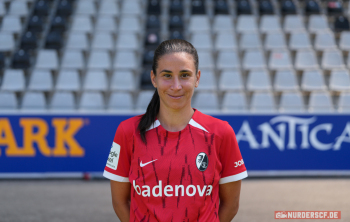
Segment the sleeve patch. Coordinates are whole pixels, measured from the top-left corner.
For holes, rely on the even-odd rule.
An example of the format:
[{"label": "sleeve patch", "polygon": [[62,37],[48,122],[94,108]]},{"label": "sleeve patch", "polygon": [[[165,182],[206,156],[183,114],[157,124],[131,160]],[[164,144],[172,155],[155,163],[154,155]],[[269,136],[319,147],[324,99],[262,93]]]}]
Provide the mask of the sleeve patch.
[{"label": "sleeve patch", "polygon": [[119,159],[120,151],[120,145],[114,142],[113,142],[108,158],[106,166],[107,166],[112,169],[115,170],[117,169]]}]

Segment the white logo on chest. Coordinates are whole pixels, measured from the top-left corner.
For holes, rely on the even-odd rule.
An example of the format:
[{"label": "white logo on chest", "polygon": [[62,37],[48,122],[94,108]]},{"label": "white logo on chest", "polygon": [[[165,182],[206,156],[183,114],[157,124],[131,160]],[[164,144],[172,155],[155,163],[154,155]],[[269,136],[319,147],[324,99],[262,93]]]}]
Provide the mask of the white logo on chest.
[{"label": "white logo on chest", "polygon": [[140,167],[144,167],[145,166],[152,162],[156,161],[158,159],[154,159],[156,160],[153,160],[143,164],[141,160],[140,165]]}]

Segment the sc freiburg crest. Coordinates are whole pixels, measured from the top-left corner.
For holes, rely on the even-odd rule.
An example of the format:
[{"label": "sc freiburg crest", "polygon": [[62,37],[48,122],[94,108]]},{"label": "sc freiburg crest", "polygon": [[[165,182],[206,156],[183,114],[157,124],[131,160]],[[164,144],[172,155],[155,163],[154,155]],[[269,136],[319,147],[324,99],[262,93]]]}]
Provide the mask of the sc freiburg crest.
[{"label": "sc freiburg crest", "polygon": [[198,154],[196,158],[196,164],[197,168],[201,171],[205,171],[207,169],[208,165],[208,158],[206,154],[207,153],[202,152]]}]

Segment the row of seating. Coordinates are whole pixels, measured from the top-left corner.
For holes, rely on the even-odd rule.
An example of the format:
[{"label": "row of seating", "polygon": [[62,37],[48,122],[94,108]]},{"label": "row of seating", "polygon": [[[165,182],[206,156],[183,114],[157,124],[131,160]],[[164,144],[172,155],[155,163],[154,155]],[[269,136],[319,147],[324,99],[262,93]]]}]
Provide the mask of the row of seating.
[{"label": "row of seating", "polygon": [[[321,70],[307,70],[299,77],[291,70],[281,70],[276,72],[273,79],[266,70],[254,70],[249,72],[247,76],[243,76],[238,70],[226,70],[222,71],[219,78],[215,77],[214,71],[208,70],[202,70],[200,84],[196,91],[272,91],[323,91],[327,90],[336,91],[350,91],[350,78],[349,71],[345,69],[333,70],[330,75],[329,80],[323,75]],[[130,91],[137,91],[140,84],[140,77],[136,77],[132,71],[116,71],[109,77],[106,72],[99,70],[94,70],[88,71],[83,77],[77,70],[61,70],[55,79],[50,71],[46,70],[36,69],[26,78],[22,70],[11,70],[7,69],[4,74],[0,90],[5,91],[23,91],[27,90],[48,91],[58,90],[75,91],[88,90],[101,91],[117,90]],[[146,78],[150,79],[148,71]]]},{"label": "row of seating", "polygon": [[[82,110],[102,110],[106,109],[120,111],[130,111],[135,109],[144,112],[150,100],[153,95],[153,91],[141,91],[137,97],[135,104],[133,101],[133,95],[125,92],[114,92],[105,98],[103,94],[98,92],[84,92],[79,96],[70,92],[62,92],[58,91],[49,96],[39,92],[27,91],[19,101],[15,93],[7,92],[0,92],[0,110],[9,109],[15,109],[19,106],[22,109],[40,109],[44,110],[47,108],[61,110],[74,109],[78,108]],[[249,100],[248,96],[241,92],[236,93],[230,92],[223,95],[222,105],[219,104],[218,96],[214,93],[197,93],[193,99],[193,107],[197,108],[203,111],[215,111],[240,112],[249,110],[253,112],[273,112],[277,111],[277,107],[282,112],[333,112],[335,108],[331,95],[326,92],[314,92],[310,94],[308,105],[304,105],[307,98],[296,92],[289,92],[283,93],[280,97],[278,107],[276,104],[276,98],[273,94],[268,92],[264,93],[254,93]],[[350,112],[350,93],[344,93],[340,94],[336,107],[339,112]]]}]

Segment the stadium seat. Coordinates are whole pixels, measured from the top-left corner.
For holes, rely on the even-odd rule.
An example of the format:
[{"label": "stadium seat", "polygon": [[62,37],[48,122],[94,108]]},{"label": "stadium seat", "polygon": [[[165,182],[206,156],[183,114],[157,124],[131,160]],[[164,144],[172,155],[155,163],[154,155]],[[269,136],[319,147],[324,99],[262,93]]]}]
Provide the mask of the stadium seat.
[{"label": "stadium seat", "polygon": [[[161,23],[159,17],[155,15],[149,15],[146,22],[146,29],[149,30],[160,30],[161,28]],[[173,25],[177,26],[178,23],[179,25],[179,20],[181,23],[181,17],[179,16],[172,16],[169,23],[171,24],[173,21]],[[168,26],[171,27],[171,26],[172,25]]]},{"label": "stadium seat", "polygon": [[200,51],[198,53],[198,57],[201,58],[199,64],[199,69],[213,69],[214,67],[214,62],[212,54],[210,52],[206,52]]},{"label": "stadium seat", "polygon": [[81,51],[75,50],[71,50],[67,49],[63,54],[61,67],[63,68],[70,69],[78,69],[82,70],[84,67],[84,62],[83,53],[82,55]]},{"label": "stadium seat", "polygon": [[170,17],[169,22],[169,29],[172,30],[183,30],[184,26],[184,23],[181,17],[182,16],[176,15],[174,15]]},{"label": "stadium seat", "polygon": [[275,75],[274,88],[277,91],[295,91],[299,90],[299,88],[296,75],[293,70],[278,70]]},{"label": "stadium seat", "polygon": [[140,21],[138,17],[123,17],[120,19],[119,26],[119,31],[123,33],[129,33],[127,32],[133,33],[137,33],[141,31],[142,30]]},{"label": "stadium seat", "polygon": [[55,92],[52,96],[51,100],[50,107],[52,110],[60,110],[58,111],[67,110],[71,110],[75,109],[75,105],[76,103],[74,98],[74,94],[71,92]]},{"label": "stadium seat", "polygon": [[213,46],[211,35],[212,34],[206,33],[194,33],[193,35],[192,33],[191,41],[190,41],[197,50],[212,50]]},{"label": "stadium seat", "polygon": [[241,92],[226,92],[223,97],[222,110],[225,112],[246,112],[247,110],[247,100],[245,94]]},{"label": "stadium seat", "polygon": [[117,52],[115,57],[114,64],[114,68],[117,69],[135,69],[137,68],[139,64],[138,59],[135,53],[131,51],[119,51],[121,52]]},{"label": "stadium seat", "polygon": [[[36,49],[37,47],[37,40],[38,42],[36,35],[30,31],[26,31],[28,32],[24,33],[21,39],[20,47],[23,49],[28,50],[32,49]],[[0,40],[1,42],[1,38]]]},{"label": "stadium seat", "polygon": [[46,100],[43,92],[34,92],[28,91],[23,95],[21,108],[25,110],[26,109],[30,109],[41,110],[46,109]]},{"label": "stadium seat", "polygon": [[239,15],[243,15],[252,14],[252,6],[251,8],[250,4],[248,0],[237,0],[236,2],[235,0],[236,6],[236,14]]},{"label": "stadium seat", "polygon": [[150,0],[149,2],[148,0],[147,10],[147,14],[150,15],[160,15],[161,13],[161,1],[159,0]]},{"label": "stadium seat", "polygon": [[299,92],[285,92],[281,95],[279,111],[282,112],[293,112],[291,113],[298,112],[305,112],[305,108],[302,94]]},{"label": "stadium seat", "polygon": [[136,89],[134,74],[129,70],[126,71],[122,70],[116,70],[118,71],[114,71],[111,81],[110,89],[113,90],[133,91]]},{"label": "stadium seat", "polygon": [[12,110],[17,109],[18,105],[18,102],[16,96],[14,92],[4,92],[0,91],[0,110],[4,111],[5,110]]},{"label": "stadium seat", "polygon": [[333,106],[332,99],[328,92],[311,92],[309,100],[309,109],[308,107],[309,112],[315,113],[319,112],[320,113],[326,113],[333,112],[334,110]]},{"label": "stadium seat", "polygon": [[93,31],[92,21],[88,15],[76,15],[71,19],[73,20],[72,22],[71,31],[75,32],[90,33]]},{"label": "stadium seat", "polygon": [[200,110],[205,111],[203,112],[210,111],[215,111],[219,109],[219,104],[217,94],[212,92],[199,92],[194,96],[193,103],[193,107]]},{"label": "stadium seat", "polygon": [[10,2],[8,14],[10,15],[21,16],[27,16],[28,12],[29,12],[27,7],[27,3],[26,1],[18,0],[13,0]]},{"label": "stadium seat", "polygon": [[343,31],[345,32],[341,32],[340,37],[339,45],[340,49],[345,50],[350,50],[350,31]]},{"label": "stadium seat", "polygon": [[200,84],[198,86],[196,90],[199,91],[215,91],[217,87],[216,88],[215,73],[212,71],[214,70],[203,69],[205,70],[201,70]]},{"label": "stadium seat", "polygon": [[[102,0],[100,4],[99,10],[99,14],[101,15],[118,16],[119,14],[119,8],[117,2],[112,0]],[[126,2],[128,2],[127,0]]]},{"label": "stadium seat", "polygon": [[154,87],[151,80],[150,76],[150,72],[152,68],[150,67],[144,67],[141,75],[140,84],[140,88],[143,90],[153,90],[154,88]]},{"label": "stadium seat", "polygon": [[135,50],[139,49],[139,42],[136,35],[131,33],[125,33],[127,34],[121,33],[118,36],[116,46],[117,50]]},{"label": "stadium seat", "polygon": [[270,76],[269,75],[268,71],[264,70],[253,70],[249,72],[249,74],[247,78],[247,84],[246,86],[247,90],[252,91],[263,91],[270,90],[272,89]]},{"label": "stadium seat", "polygon": [[172,15],[182,15],[183,13],[183,5],[182,0],[171,0],[170,3],[169,10],[169,14]]},{"label": "stadium seat", "polygon": [[107,52],[109,51],[93,50],[95,51],[91,51],[90,54],[88,61],[88,66],[86,66],[90,69],[105,69],[107,70],[111,68],[111,61],[110,54]]},{"label": "stadium seat", "polygon": [[296,69],[302,70],[304,69],[317,68],[319,67],[315,53],[311,50],[305,50],[301,51],[297,51],[295,65]]},{"label": "stadium seat", "polygon": [[216,50],[233,50],[237,49],[237,45],[236,38],[234,34],[229,32],[225,32],[221,33],[221,32],[217,34],[215,39],[214,46]]},{"label": "stadium seat", "polygon": [[0,2],[0,17],[2,18],[6,13],[6,11],[5,2],[1,1]]},{"label": "stadium seat", "polygon": [[154,52],[156,50],[151,50],[153,49],[149,50],[145,50],[143,56],[143,65],[153,66],[151,65],[153,64]]},{"label": "stadium seat", "polygon": [[62,48],[63,46],[63,38],[61,33],[59,32],[53,31],[49,33],[46,38],[45,47],[47,49],[54,49],[58,50]]},{"label": "stadium seat", "polygon": [[73,11],[73,7],[72,6],[71,1],[67,0],[62,0],[58,3],[56,11],[56,15],[58,15],[66,17],[71,15]]},{"label": "stadium seat", "polygon": [[53,86],[53,80],[51,72],[48,70],[46,70],[34,69],[31,74],[29,81],[28,88],[28,90],[41,91],[48,91],[52,90]]},{"label": "stadium seat", "polygon": [[327,11],[329,15],[336,15],[343,14],[343,7],[341,1],[337,0],[331,0],[327,2]]},{"label": "stadium seat", "polygon": [[307,32],[300,32],[296,33],[292,33],[290,37],[289,45],[290,49],[294,50],[307,49],[311,49],[312,47],[311,42],[309,36]]},{"label": "stadium seat", "polygon": [[23,70],[17,69],[18,70],[10,69],[6,69],[4,72],[2,82],[2,86],[0,89],[3,91],[24,91],[25,87],[25,78]]},{"label": "stadium seat", "polygon": [[83,92],[81,96],[80,105],[80,110],[100,110],[104,109],[104,101],[103,96],[101,92]]},{"label": "stadium seat", "polygon": [[237,24],[237,31],[241,33],[244,32],[257,32],[258,30],[257,24],[255,16],[249,15],[242,15],[238,17]]},{"label": "stadium seat", "polygon": [[4,68],[5,66],[5,57],[4,53],[0,51],[0,70]]},{"label": "stadium seat", "polygon": [[29,54],[25,51],[21,49],[17,51],[16,51],[13,56],[12,58],[11,67],[15,69],[26,69],[30,67],[31,63]]},{"label": "stadium seat", "polygon": [[130,93],[124,92],[113,92],[110,96],[108,107],[109,110],[118,111],[132,111],[133,109],[133,101],[132,96]]},{"label": "stadium seat", "polygon": [[309,91],[313,91],[318,90],[318,91],[322,90],[326,90],[327,88],[326,86],[324,77],[321,71],[322,70],[308,70],[304,71],[302,76],[301,85],[302,90]]},{"label": "stadium seat", "polygon": [[63,32],[66,30],[68,24],[67,23],[66,19],[64,17],[60,16],[55,16],[57,17],[54,17],[51,23],[51,31],[54,31],[62,33]]},{"label": "stadium seat", "polygon": [[136,105],[136,109],[139,111],[146,111],[147,107],[153,96],[154,92],[154,90],[143,90],[145,91],[140,91],[137,98]]},{"label": "stadium seat", "polygon": [[269,50],[280,49],[286,49],[287,47],[287,46],[284,34],[281,32],[279,33],[268,33],[266,34],[265,43],[265,49]]},{"label": "stadium seat", "polygon": [[259,93],[255,92],[252,96],[251,101],[251,112],[259,113],[274,112],[276,111],[275,105],[274,96],[273,94],[269,92],[265,92]]},{"label": "stadium seat", "polygon": [[56,51],[52,50],[41,49],[38,53],[37,59],[35,67],[39,69],[49,69],[54,70],[58,68],[58,57]]},{"label": "stadium seat", "polygon": [[274,14],[274,8],[270,0],[261,0],[258,2],[259,6],[259,14],[262,15],[269,15]]},{"label": "stadium seat", "polygon": [[3,17],[2,22],[1,29],[0,31],[2,32],[6,32],[16,34],[20,33],[22,29],[22,25],[20,19],[20,17],[16,16],[6,15],[8,16]]},{"label": "stadium seat", "polygon": [[338,50],[334,50],[334,49],[332,50],[328,50],[323,52],[323,55],[321,63],[323,69],[329,70],[332,69],[341,68],[345,68],[345,64],[344,63],[342,53]]},{"label": "stadium seat", "polygon": [[306,31],[303,21],[303,17],[299,15],[286,15],[284,21],[284,26],[283,24],[284,30],[285,32],[290,33],[297,32]]},{"label": "stadium seat", "polygon": [[212,30],[215,32],[228,32],[230,33],[234,31],[234,26],[235,28],[232,17],[229,15],[218,15],[214,17],[213,22]]},{"label": "stadium seat", "polygon": [[261,46],[260,35],[257,33],[242,33],[239,44],[240,48],[244,50],[249,49],[257,49],[261,48]]},{"label": "stadium seat", "polygon": [[47,16],[49,13],[49,3],[51,2],[44,0],[40,0],[36,2],[34,8],[34,15],[37,16],[41,17],[42,16]]},{"label": "stadium seat", "polygon": [[184,39],[183,33],[180,31],[176,30],[174,31],[170,31],[170,35],[169,39]]},{"label": "stadium seat", "polygon": [[142,10],[141,6],[139,2],[140,1],[123,1],[122,6],[121,12],[122,16],[127,15],[135,15],[137,16],[143,13]]},{"label": "stadium seat", "polygon": [[265,56],[264,56],[262,51],[256,50],[249,50],[245,52],[243,59],[243,68],[247,70],[252,69],[266,68],[265,60]]},{"label": "stadium seat", "polygon": [[15,46],[15,40],[12,34],[10,33],[6,33],[0,32],[0,43],[1,41],[0,48],[0,52],[9,52],[13,50]]},{"label": "stadium seat", "polygon": [[214,13],[215,15],[224,14],[229,14],[229,7],[226,1],[227,0],[218,0],[214,2]]},{"label": "stadium seat", "polygon": [[97,49],[106,50],[113,50],[114,48],[114,43],[112,35],[109,33],[98,32],[96,33],[95,34],[93,38],[92,45],[93,46],[91,46],[93,50]]},{"label": "stadium seat", "polygon": [[105,72],[101,70],[90,70],[88,71],[87,71],[83,85],[83,90],[90,91],[106,91],[108,87],[108,81],[107,76]]},{"label": "stadium seat", "polygon": [[284,0],[280,2],[281,6],[281,14],[284,15],[296,14],[297,12],[296,6],[295,5],[293,1],[291,0]]},{"label": "stadium seat", "polygon": [[189,25],[188,30],[191,32],[208,32],[212,29],[210,29],[210,25],[209,18],[205,15],[194,15],[190,17]]},{"label": "stadium seat", "polygon": [[201,0],[192,0],[191,3],[191,7],[192,5],[191,11],[193,15],[198,14],[206,14],[206,12],[205,1]]},{"label": "stadium seat", "polygon": [[218,55],[217,62],[216,61],[217,69],[221,70],[224,69],[235,69],[240,68],[240,63],[238,54],[234,51],[220,51]]},{"label": "stadium seat", "polygon": [[342,16],[337,16],[334,21],[334,31],[338,32],[349,31],[350,29],[350,27],[349,20],[345,17],[341,15]]},{"label": "stadium seat", "polygon": [[91,15],[95,15],[96,13],[96,9],[95,2],[92,0],[79,0],[81,1],[77,1],[76,6],[75,14]]},{"label": "stadium seat", "polygon": [[70,32],[70,33],[68,36],[67,45],[66,43],[66,48],[70,49],[87,50],[88,48],[88,39],[86,34],[84,33]]},{"label": "stadium seat", "polygon": [[282,31],[281,28],[280,21],[279,17],[275,15],[264,15],[261,17],[260,24],[260,31],[263,33],[278,32]]},{"label": "stadium seat", "polygon": [[38,33],[43,31],[43,25],[44,27],[43,19],[40,17],[36,15],[34,15],[29,19],[28,24],[28,31],[35,32],[33,33]]},{"label": "stadium seat", "polygon": [[305,14],[307,15],[316,14],[320,14],[321,10],[319,5],[317,1],[315,0],[308,0],[306,1],[305,10]]},{"label": "stadium seat", "polygon": [[105,16],[99,15],[96,21],[95,29],[97,33],[102,32],[111,32],[115,33],[117,31],[117,27],[116,22],[114,17],[110,16]]},{"label": "stadium seat", "polygon": [[156,31],[148,31],[145,37],[145,41],[144,46],[148,48],[154,49],[159,45],[161,41],[160,40],[160,36],[158,32]]},{"label": "stadium seat", "polygon": [[[330,90],[339,91],[346,91],[350,89],[350,78],[349,71],[345,69],[339,69],[335,70],[332,70],[331,73],[329,83],[329,88]],[[349,105],[350,107],[350,102]]]},{"label": "stadium seat", "polygon": [[242,80],[242,76],[239,70],[223,70],[220,77],[219,85],[219,89],[225,91],[237,90],[242,91],[244,90],[244,85]]},{"label": "stadium seat", "polygon": [[324,15],[311,15],[309,18],[308,28],[311,33],[322,32],[328,32],[329,30],[327,19]]},{"label": "stadium seat", "polygon": [[350,93],[348,92],[342,92],[339,97],[338,106],[338,111],[341,112],[345,112],[350,113]]},{"label": "stadium seat", "polygon": [[315,49],[318,50],[335,49],[337,48],[336,42],[335,41],[334,36],[332,32],[325,32],[321,33],[317,33],[316,35],[315,42]]},{"label": "stadium seat", "polygon": [[289,69],[293,67],[292,61],[290,56],[289,51],[283,50],[275,50],[270,53],[269,64],[269,68],[273,70],[276,69]]},{"label": "stadium seat", "polygon": [[79,91],[80,89],[80,79],[79,74],[77,70],[71,70],[61,69],[59,73],[58,74],[57,81],[55,89],[57,90],[72,91]]}]

